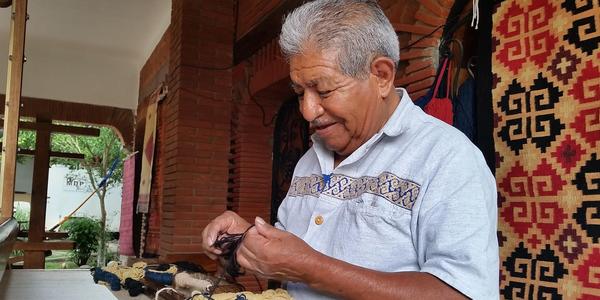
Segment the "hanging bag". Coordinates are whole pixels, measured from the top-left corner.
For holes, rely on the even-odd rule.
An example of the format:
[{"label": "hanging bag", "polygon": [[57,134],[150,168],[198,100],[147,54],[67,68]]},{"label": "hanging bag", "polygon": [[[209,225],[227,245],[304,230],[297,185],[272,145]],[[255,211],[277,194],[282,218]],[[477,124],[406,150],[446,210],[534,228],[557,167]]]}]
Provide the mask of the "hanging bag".
[{"label": "hanging bag", "polygon": [[[424,110],[426,113],[439,119],[451,125],[453,124],[453,117],[452,102],[450,96],[451,76],[449,76],[450,72],[449,58],[447,56],[443,61],[442,67],[435,82],[435,86],[431,100],[425,105]],[[446,92],[444,97],[439,97],[439,91],[440,85],[445,75],[446,83]]]}]

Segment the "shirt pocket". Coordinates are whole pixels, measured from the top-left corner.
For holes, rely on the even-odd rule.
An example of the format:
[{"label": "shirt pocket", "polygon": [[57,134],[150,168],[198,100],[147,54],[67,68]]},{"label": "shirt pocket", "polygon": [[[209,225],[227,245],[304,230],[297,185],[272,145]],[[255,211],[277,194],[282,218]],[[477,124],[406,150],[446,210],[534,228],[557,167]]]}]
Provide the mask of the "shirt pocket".
[{"label": "shirt pocket", "polygon": [[384,198],[373,194],[363,194],[358,199],[349,200],[346,204],[346,208],[350,214],[362,215],[364,216],[395,220],[409,218],[411,217],[411,211],[391,202]]},{"label": "shirt pocket", "polygon": [[367,194],[358,198],[346,201],[343,205],[343,209],[340,213],[339,223],[335,224],[334,235],[336,239],[332,241],[331,253],[333,257],[344,260],[350,263],[371,269],[387,272],[412,269],[416,261],[416,253],[413,246],[410,227],[411,219],[411,212],[390,202],[383,198],[375,195]]}]

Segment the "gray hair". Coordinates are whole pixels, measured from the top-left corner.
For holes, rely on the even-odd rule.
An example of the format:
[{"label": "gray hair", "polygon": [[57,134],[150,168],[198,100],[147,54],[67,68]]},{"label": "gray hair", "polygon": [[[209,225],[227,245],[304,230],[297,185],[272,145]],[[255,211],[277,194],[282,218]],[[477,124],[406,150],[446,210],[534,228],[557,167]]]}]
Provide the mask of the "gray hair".
[{"label": "gray hair", "polygon": [[353,78],[364,78],[368,75],[371,61],[378,56],[384,56],[392,59],[397,69],[399,58],[399,45],[398,38],[391,24],[375,0],[315,0],[301,6],[286,16],[284,21],[279,39],[279,43],[285,58],[289,60],[293,56],[301,54],[310,47],[317,51],[333,49],[339,49],[337,63],[342,73]]}]

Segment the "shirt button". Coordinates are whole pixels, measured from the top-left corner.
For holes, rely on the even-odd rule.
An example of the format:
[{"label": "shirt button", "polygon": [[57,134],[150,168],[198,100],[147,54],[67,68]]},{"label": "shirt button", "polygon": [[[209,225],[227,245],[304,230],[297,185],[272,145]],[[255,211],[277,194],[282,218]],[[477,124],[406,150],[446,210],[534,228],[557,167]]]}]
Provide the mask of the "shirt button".
[{"label": "shirt button", "polygon": [[314,221],[316,225],[321,225],[323,223],[324,219],[321,215],[317,215],[319,216],[316,216]]}]

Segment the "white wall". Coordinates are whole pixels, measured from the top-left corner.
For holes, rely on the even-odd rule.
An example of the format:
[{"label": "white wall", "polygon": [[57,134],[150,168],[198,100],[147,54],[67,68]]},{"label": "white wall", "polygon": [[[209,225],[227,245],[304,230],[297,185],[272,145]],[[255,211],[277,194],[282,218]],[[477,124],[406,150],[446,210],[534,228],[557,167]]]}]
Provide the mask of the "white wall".
[{"label": "white wall", "polygon": [[22,193],[31,194],[32,189],[33,167],[33,158],[30,156],[23,156],[23,161],[17,164],[15,179],[15,191],[17,194]]},{"label": "white wall", "polygon": [[[69,180],[71,172],[66,166],[54,165],[49,170],[47,207],[46,214],[46,229],[49,229],[79,205],[91,192],[84,172],[80,172],[75,181]],[[110,231],[118,231],[120,222],[121,196],[121,186],[120,184],[108,191],[105,200],[107,215],[107,225]],[[17,174],[16,191],[31,193],[31,179],[33,176],[33,159],[30,156],[26,161],[17,165]],[[100,204],[97,196],[93,196],[74,216],[87,216],[100,218]],[[29,203],[16,202],[15,207],[29,208]],[[83,180],[84,185],[78,187],[76,183],[81,181]],[[29,180],[29,190],[25,190],[26,185]]]}]

